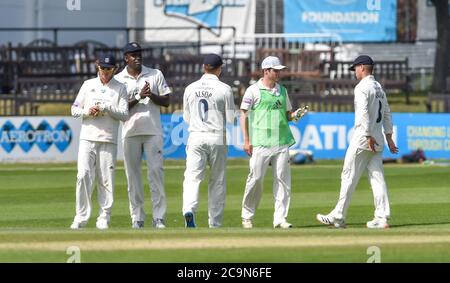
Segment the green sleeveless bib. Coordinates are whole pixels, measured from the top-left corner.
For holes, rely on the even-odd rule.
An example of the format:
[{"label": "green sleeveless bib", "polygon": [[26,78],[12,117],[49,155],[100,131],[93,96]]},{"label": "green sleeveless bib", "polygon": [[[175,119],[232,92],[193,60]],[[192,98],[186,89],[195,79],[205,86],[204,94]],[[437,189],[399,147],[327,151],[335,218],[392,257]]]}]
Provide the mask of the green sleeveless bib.
[{"label": "green sleeveless bib", "polygon": [[280,85],[280,96],[273,95],[268,91],[264,89],[260,89],[260,103],[255,107],[253,107],[249,114],[249,125],[250,141],[253,146],[270,147],[284,145],[292,146],[295,142],[293,136],[289,127],[286,115],[286,88]]}]

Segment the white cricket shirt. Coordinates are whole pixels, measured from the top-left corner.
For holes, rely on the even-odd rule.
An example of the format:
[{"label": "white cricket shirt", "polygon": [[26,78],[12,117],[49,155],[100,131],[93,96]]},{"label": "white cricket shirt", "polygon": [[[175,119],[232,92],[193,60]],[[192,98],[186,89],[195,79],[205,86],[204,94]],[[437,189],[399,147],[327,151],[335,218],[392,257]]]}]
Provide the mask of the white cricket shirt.
[{"label": "white cricket shirt", "polygon": [[[103,85],[98,77],[85,81],[81,87],[77,96],[71,108],[72,116],[76,118],[81,117],[82,121],[80,136],[80,140],[84,140],[100,142],[107,142],[117,144],[119,120],[123,121],[127,119],[128,115],[128,103],[126,90],[124,85],[112,78],[107,84]],[[102,110],[97,117],[89,116],[89,108],[98,104]]]},{"label": "white cricket shirt", "polygon": [[224,137],[226,129],[226,122],[233,123],[235,116],[235,109],[234,98],[230,86],[220,81],[218,77],[212,74],[204,74],[200,79],[187,86],[184,93],[183,102],[183,118],[189,125],[188,131],[191,133],[201,133],[216,134]]},{"label": "white cricket shirt", "polygon": [[[141,100],[129,110],[129,118],[123,123],[122,132],[122,138],[143,135],[163,135],[160,118],[160,106],[153,103],[150,99],[146,98]],[[141,89],[145,86],[145,82],[149,82],[150,89],[153,95],[163,96],[172,92],[167,84],[163,75],[160,70],[150,68],[143,66],[141,72],[137,78],[135,78],[129,74],[126,67],[119,73],[114,78],[126,86],[129,100],[137,94],[139,94]]]},{"label": "white cricket shirt", "polygon": [[[240,109],[245,110],[249,110],[253,107],[258,105],[260,101],[260,89],[264,89],[268,91],[275,96],[280,96],[280,86],[277,82],[274,89],[270,89],[267,87],[262,83],[262,79],[259,79],[257,82],[247,88],[243,97],[241,104]],[[286,89],[286,111],[290,111],[292,110],[292,106]]]},{"label": "white cricket shirt", "polygon": [[391,114],[386,95],[381,86],[371,74],[362,79],[357,85],[354,90],[355,116],[354,133],[352,138],[351,145],[361,149],[370,150],[368,146],[367,136],[373,136],[378,144],[376,147],[376,151],[383,151],[384,145],[383,127],[386,134],[392,134],[393,128]]}]

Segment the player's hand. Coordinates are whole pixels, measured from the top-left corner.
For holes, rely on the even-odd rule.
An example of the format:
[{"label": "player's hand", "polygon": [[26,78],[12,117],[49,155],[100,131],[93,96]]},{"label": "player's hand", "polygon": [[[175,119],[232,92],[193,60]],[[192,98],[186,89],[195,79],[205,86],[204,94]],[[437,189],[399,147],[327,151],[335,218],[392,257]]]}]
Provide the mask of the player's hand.
[{"label": "player's hand", "polygon": [[371,136],[368,136],[367,139],[369,147],[369,148],[372,152],[376,152],[375,146],[378,145],[378,144],[375,139]]},{"label": "player's hand", "polygon": [[398,147],[397,147],[392,139],[393,138],[387,138],[387,141],[390,152],[394,154],[397,154],[399,150],[398,151]]},{"label": "player's hand", "polygon": [[248,142],[244,142],[244,150],[251,158],[253,150],[253,146]]},{"label": "player's hand", "polygon": [[98,115],[100,111],[99,106],[96,105],[89,108],[89,115],[94,117],[98,116]]},{"label": "player's hand", "polygon": [[292,112],[292,119],[290,119],[294,122],[298,122],[303,116],[307,114],[308,110],[309,107],[307,106],[303,107],[301,107],[297,109],[293,114]]},{"label": "player's hand", "polygon": [[140,95],[141,98],[143,98],[147,97],[151,95],[150,86],[148,82],[146,81],[144,86],[141,90],[139,95]]}]

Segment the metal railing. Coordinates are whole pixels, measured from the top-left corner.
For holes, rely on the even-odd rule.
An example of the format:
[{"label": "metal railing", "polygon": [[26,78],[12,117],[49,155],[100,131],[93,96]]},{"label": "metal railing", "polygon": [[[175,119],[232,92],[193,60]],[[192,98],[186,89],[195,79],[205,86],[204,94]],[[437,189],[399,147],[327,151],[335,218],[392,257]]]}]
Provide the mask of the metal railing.
[{"label": "metal railing", "polygon": [[[205,44],[201,36],[201,32],[204,30],[216,29],[220,30],[231,30],[233,39],[236,35],[236,28],[232,26],[216,26],[208,27],[201,26],[193,27],[189,27],[183,26],[185,27],[51,27],[41,28],[31,27],[9,28],[0,28],[0,32],[52,32],[52,39],[55,45],[58,45],[61,32],[100,31],[113,31],[124,32],[125,36],[126,42],[130,41],[132,32],[138,32],[153,30],[158,30],[156,31],[165,30],[169,31],[172,30],[195,30],[197,34],[196,47],[197,45],[197,53],[200,54],[201,50],[201,46]],[[229,42],[225,43],[229,45]]]}]

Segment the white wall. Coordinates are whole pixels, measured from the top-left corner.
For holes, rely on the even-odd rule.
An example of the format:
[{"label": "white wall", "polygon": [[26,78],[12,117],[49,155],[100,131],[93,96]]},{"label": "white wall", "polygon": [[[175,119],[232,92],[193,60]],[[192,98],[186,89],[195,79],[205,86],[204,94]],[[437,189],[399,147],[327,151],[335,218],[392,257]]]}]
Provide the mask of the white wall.
[{"label": "white wall", "polygon": [[435,8],[434,6],[428,4],[426,0],[421,0],[416,4],[418,5],[417,36],[417,40],[425,40],[436,39],[437,37],[436,21]]},{"label": "white wall", "polygon": [[[0,0],[0,28],[15,27],[121,27],[125,28],[127,25],[127,1],[123,0],[79,0],[81,9],[72,11],[67,9],[67,1],[74,2],[70,0]],[[96,40],[112,46],[117,46],[122,47],[125,43],[125,33],[117,31],[75,32],[60,32],[58,40],[59,45],[70,44],[83,40]],[[6,32],[0,31],[0,45],[11,42],[15,45],[18,43],[26,44],[36,38],[47,38],[53,40],[53,36],[52,32]]]}]

